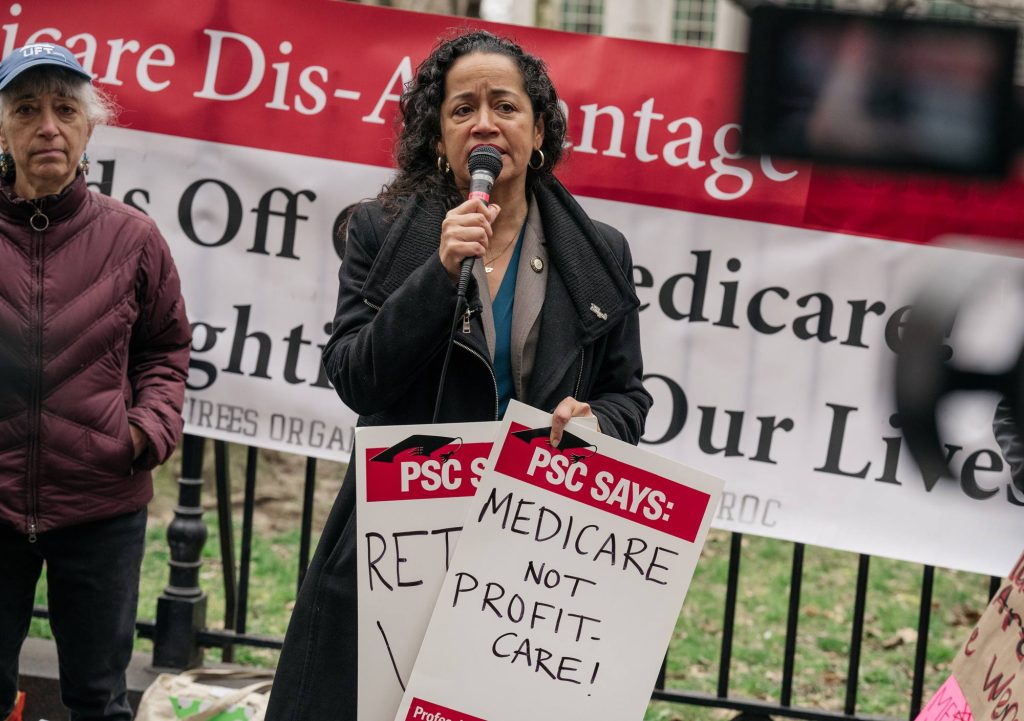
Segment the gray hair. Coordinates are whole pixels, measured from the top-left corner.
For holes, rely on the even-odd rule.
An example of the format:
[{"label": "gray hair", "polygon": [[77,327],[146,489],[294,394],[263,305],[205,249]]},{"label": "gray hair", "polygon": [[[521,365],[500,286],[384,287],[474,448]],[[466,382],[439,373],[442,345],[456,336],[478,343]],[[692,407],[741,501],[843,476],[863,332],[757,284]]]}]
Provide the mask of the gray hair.
[{"label": "gray hair", "polygon": [[13,80],[10,85],[0,91],[0,124],[2,124],[10,105],[18,98],[27,96],[36,97],[49,93],[73,99],[79,103],[91,125],[111,124],[117,113],[116,103],[104,92],[82,77],[66,69],[50,66],[43,66],[28,70]]}]

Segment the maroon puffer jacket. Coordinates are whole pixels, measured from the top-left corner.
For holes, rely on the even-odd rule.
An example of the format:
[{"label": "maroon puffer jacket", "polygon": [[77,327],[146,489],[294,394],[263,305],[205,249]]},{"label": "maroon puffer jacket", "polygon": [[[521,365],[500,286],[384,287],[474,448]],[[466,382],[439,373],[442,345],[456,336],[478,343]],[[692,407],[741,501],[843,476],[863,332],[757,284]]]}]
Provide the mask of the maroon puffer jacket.
[{"label": "maroon puffer jacket", "polygon": [[[50,222],[46,230],[34,231],[29,221],[36,211],[28,202],[15,196],[7,184],[0,185],[0,522],[30,535],[68,525],[109,517],[141,508],[153,497],[150,469],[167,459],[176,445],[182,426],[181,412],[191,336],[177,275],[167,244],[151,219],[122,203],[90,191],[82,174],[59,195],[36,201]],[[139,427],[149,440],[145,451],[134,462],[129,422]]]}]

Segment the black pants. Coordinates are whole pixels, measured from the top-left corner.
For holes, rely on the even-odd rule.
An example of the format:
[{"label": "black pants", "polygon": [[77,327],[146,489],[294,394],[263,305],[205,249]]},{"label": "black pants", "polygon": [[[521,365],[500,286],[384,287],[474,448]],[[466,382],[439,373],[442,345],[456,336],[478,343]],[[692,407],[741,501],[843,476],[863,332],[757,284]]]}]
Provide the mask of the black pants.
[{"label": "black pants", "polygon": [[147,513],[145,508],[128,514],[39,534],[35,543],[29,543],[27,535],[0,526],[0,720],[13,708],[16,693],[20,650],[29,628],[36,586],[44,561],[47,567],[48,601],[51,628],[57,645],[62,702],[70,709],[72,721],[99,720],[130,721],[132,713],[126,697],[126,672],[133,646],[141,561],[143,556]]}]

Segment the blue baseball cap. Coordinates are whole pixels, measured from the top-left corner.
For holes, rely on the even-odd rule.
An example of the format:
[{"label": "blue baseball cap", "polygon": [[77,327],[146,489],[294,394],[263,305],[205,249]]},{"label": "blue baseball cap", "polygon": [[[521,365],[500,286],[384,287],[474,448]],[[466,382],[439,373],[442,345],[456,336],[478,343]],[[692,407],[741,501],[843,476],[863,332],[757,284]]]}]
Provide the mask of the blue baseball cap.
[{"label": "blue baseball cap", "polygon": [[92,77],[81,65],[72,53],[65,47],[48,43],[36,43],[24,46],[15,50],[0,63],[0,90],[4,89],[17,77],[30,68],[47,65],[63,68],[72,72],[87,80],[91,81]]}]

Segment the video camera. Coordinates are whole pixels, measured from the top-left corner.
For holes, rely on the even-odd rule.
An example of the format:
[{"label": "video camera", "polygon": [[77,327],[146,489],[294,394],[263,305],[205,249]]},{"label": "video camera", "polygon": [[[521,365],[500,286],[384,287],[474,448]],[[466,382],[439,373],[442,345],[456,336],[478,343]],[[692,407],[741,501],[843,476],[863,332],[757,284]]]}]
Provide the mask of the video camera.
[{"label": "video camera", "polygon": [[[816,163],[991,178],[1005,177],[1021,145],[1021,109],[1014,85],[1019,30],[1014,26],[759,5],[750,10],[750,32],[742,99],[743,152],[810,160]],[[983,296],[998,258],[993,255],[991,264],[981,263],[920,297],[910,315],[896,371],[896,403],[909,449],[923,472],[950,473],[940,438],[939,406],[951,395],[962,392],[1002,393],[1011,430],[1019,443],[1024,425],[1015,419],[1024,419],[1024,331],[1017,337],[1004,333],[1001,340],[1014,346],[983,362],[950,359],[947,334],[955,316]]]},{"label": "video camera", "polygon": [[1016,26],[974,23],[761,5],[751,9],[749,43],[742,106],[743,152],[809,159],[818,162],[987,176],[1004,175],[1019,139],[1015,135],[1017,109],[1013,86],[1018,31]]}]

